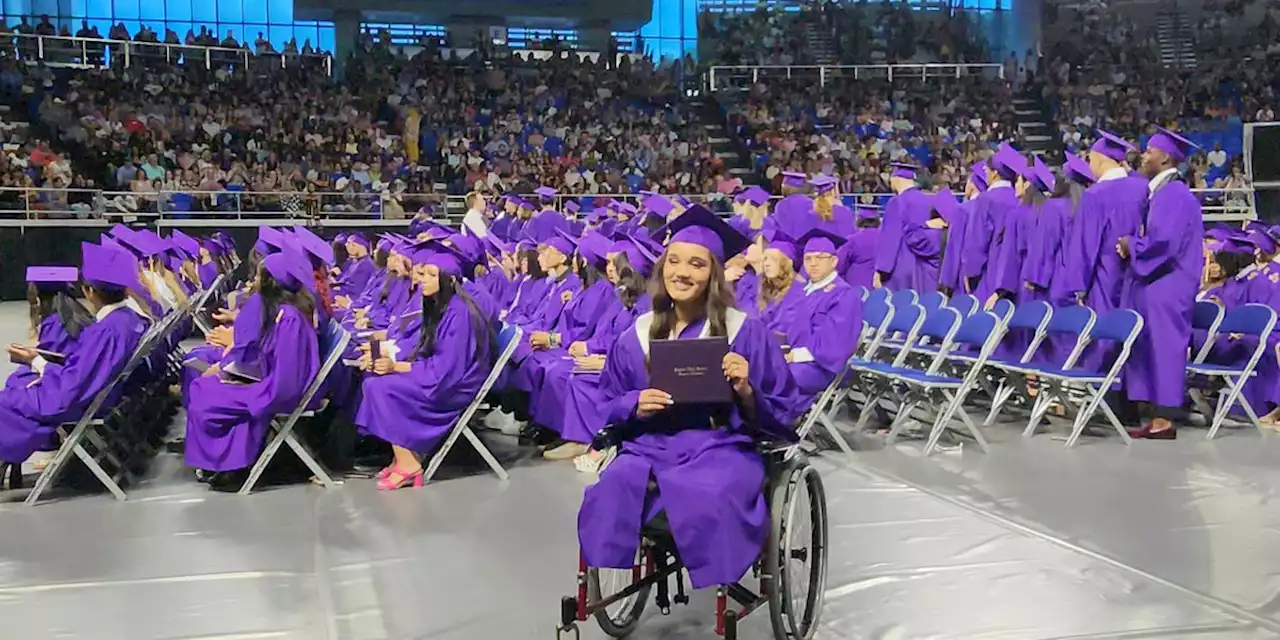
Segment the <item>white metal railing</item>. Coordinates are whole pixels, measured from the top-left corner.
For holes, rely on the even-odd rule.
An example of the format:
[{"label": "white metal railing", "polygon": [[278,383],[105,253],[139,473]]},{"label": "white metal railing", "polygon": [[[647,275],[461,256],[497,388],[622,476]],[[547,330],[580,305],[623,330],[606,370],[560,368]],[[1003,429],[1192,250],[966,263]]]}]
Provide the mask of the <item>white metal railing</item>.
[{"label": "white metal railing", "polygon": [[[413,202],[423,200],[444,205],[442,216],[452,221],[460,220],[467,208],[464,196],[436,194],[396,194],[405,202],[403,215],[390,218],[386,205],[392,197],[378,193],[312,192],[196,191],[132,192],[72,189],[0,187],[0,227],[62,225],[74,221],[103,223],[125,219],[149,219],[172,225],[247,226],[281,219],[324,220],[326,224],[375,225],[402,225],[418,211]],[[1192,189],[1202,200],[1202,212],[1206,221],[1244,221],[1257,219],[1252,188],[1238,189]],[[637,205],[646,196],[635,194],[558,194],[556,206],[569,199],[623,200]],[[716,194],[685,194],[688,200],[727,210],[728,195]],[[877,208],[890,193],[844,193],[842,197]]]},{"label": "white metal railing", "polygon": [[707,73],[707,83],[710,91],[720,90],[723,82],[728,87],[740,88],[734,81],[750,80],[751,84],[759,83],[762,78],[767,79],[802,77],[817,77],[821,86],[825,86],[827,81],[835,78],[870,79],[883,79],[891,82],[897,79],[958,78],[976,76],[1004,79],[1004,66],[997,63],[901,63],[895,64],[861,65],[719,65],[710,67]]},{"label": "white metal railing", "polygon": [[161,59],[171,64],[202,64],[208,69],[236,64],[247,65],[254,59],[284,68],[309,64],[323,69],[326,75],[333,75],[333,57],[327,53],[311,54],[279,53],[257,54],[247,48],[177,44],[108,39],[8,33],[0,36],[0,47],[16,53],[20,59],[41,61],[50,64],[97,66],[113,64],[118,56],[126,67]]}]

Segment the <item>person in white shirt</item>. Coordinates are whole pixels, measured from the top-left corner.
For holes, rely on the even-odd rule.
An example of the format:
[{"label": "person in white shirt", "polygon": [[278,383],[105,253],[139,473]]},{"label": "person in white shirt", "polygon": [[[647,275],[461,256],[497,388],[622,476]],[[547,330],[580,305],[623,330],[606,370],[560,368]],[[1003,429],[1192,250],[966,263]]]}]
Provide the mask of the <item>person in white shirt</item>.
[{"label": "person in white shirt", "polygon": [[1209,163],[1214,167],[1221,167],[1225,165],[1227,160],[1227,155],[1222,148],[1221,143],[1216,143],[1213,150],[1208,153],[1207,156]]},{"label": "person in white shirt", "polygon": [[487,233],[487,225],[484,214],[485,208],[485,199],[483,193],[474,190],[466,196],[467,210],[463,217],[462,224],[466,234],[478,238],[483,238]]}]

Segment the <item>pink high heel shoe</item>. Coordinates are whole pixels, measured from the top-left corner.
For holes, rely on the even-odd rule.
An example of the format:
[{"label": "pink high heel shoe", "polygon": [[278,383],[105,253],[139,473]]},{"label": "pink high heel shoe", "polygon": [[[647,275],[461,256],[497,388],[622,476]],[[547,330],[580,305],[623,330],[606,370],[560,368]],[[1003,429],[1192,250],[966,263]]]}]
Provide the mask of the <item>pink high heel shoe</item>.
[{"label": "pink high heel shoe", "polygon": [[[386,477],[380,478],[376,486],[376,490],[386,491],[399,489],[411,485],[415,488],[421,488],[424,484],[424,470],[420,468],[413,472],[407,474],[393,465],[392,466]],[[401,479],[397,482],[391,482],[391,475],[400,475]]]}]

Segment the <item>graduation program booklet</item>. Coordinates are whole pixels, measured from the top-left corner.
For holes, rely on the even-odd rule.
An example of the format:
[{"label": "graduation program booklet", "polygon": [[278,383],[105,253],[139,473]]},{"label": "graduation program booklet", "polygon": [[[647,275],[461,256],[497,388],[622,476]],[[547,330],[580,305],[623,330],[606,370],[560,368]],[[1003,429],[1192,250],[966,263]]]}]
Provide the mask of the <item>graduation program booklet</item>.
[{"label": "graduation program booklet", "polygon": [[669,393],[676,404],[716,404],[733,402],[732,389],[723,372],[723,360],[729,349],[727,338],[723,337],[674,340],[655,340],[650,343],[650,360],[649,365],[650,387]]},{"label": "graduation program booklet", "polygon": [[230,363],[221,371],[223,381],[241,384],[250,384],[262,381],[262,373],[255,368],[242,365],[238,363]]}]

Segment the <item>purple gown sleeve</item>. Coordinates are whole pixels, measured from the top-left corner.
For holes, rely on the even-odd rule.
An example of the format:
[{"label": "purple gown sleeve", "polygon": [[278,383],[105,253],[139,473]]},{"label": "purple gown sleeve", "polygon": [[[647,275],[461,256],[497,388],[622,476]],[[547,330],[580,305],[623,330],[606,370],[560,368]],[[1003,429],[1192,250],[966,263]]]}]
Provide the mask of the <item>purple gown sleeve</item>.
[{"label": "purple gown sleeve", "polygon": [[799,414],[808,407],[800,407],[800,393],[792,378],[780,344],[762,323],[757,320],[747,319],[730,349],[746,358],[749,364],[749,379],[753,394],[755,416],[750,428],[768,439],[789,442],[796,440],[795,421]]},{"label": "purple gown sleeve", "polygon": [[884,209],[878,243],[875,250],[875,270],[884,273],[891,273],[896,267],[898,257],[902,250],[903,232],[902,194],[890,198]]},{"label": "purple gown sleeve", "polygon": [[1004,234],[999,250],[991,265],[996,290],[1015,295],[1021,288],[1021,268],[1026,240],[1024,221],[1030,213],[1027,207],[1021,206],[1006,215]]},{"label": "purple gown sleeve", "polygon": [[605,366],[600,378],[600,388],[605,401],[603,415],[605,425],[619,425],[628,421],[633,417],[642,386],[647,384],[647,376],[644,372],[644,356],[637,339],[632,332],[632,336],[624,333],[615,342],[606,357]]},{"label": "purple gown sleeve", "polygon": [[973,207],[966,219],[964,231],[964,243],[960,260],[960,277],[965,278],[976,278],[982,275],[988,260],[988,254],[993,233],[989,198],[981,196],[973,201]]},{"label": "purple gown sleeve", "polygon": [[904,226],[904,246],[919,259],[935,259],[940,256],[943,246],[943,232],[920,225],[909,224]]},{"label": "purple gown sleeve", "polygon": [[117,376],[133,353],[141,336],[140,320],[124,317],[110,317],[122,314],[134,315],[132,311],[121,309],[112,312],[108,318],[97,322],[85,329],[74,351],[68,355],[66,363],[60,367],[49,367],[40,382],[20,399],[32,403],[23,408],[23,413],[33,418],[57,419],[74,407],[84,406]]},{"label": "purple gown sleeve", "polygon": [[270,370],[266,372],[263,380],[253,385],[256,391],[246,402],[246,408],[254,418],[267,418],[274,414],[292,410],[296,405],[319,368],[318,342],[316,332],[309,319],[304,317],[300,311],[290,305],[281,305],[279,318],[272,329]]},{"label": "purple gown sleeve", "polygon": [[1095,200],[1087,191],[1079,202],[1074,222],[1067,243],[1063,248],[1065,269],[1063,275],[1064,291],[1073,294],[1084,294],[1090,290],[1096,277],[1104,239],[1107,237],[1107,225],[1104,213],[1094,204]]},{"label": "purple gown sleeve", "polygon": [[1063,237],[1065,219],[1061,208],[1057,205],[1051,206],[1047,205],[1042,208],[1033,232],[1027,242],[1027,252],[1022,271],[1022,279],[1038,289],[1048,289],[1055,274],[1063,270],[1064,266],[1061,262],[1061,253],[1060,249]]},{"label": "purple gown sleeve", "polygon": [[798,348],[806,348],[813,357],[813,362],[829,373],[836,374],[843,370],[856,347],[859,335],[847,327],[860,327],[862,322],[861,301],[852,288],[841,288],[836,292],[826,295],[821,304],[816,306],[810,318],[797,318],[797,322],[804,322],[807,326],[802,339],[792,341],[791,347],[793,351]]}]

